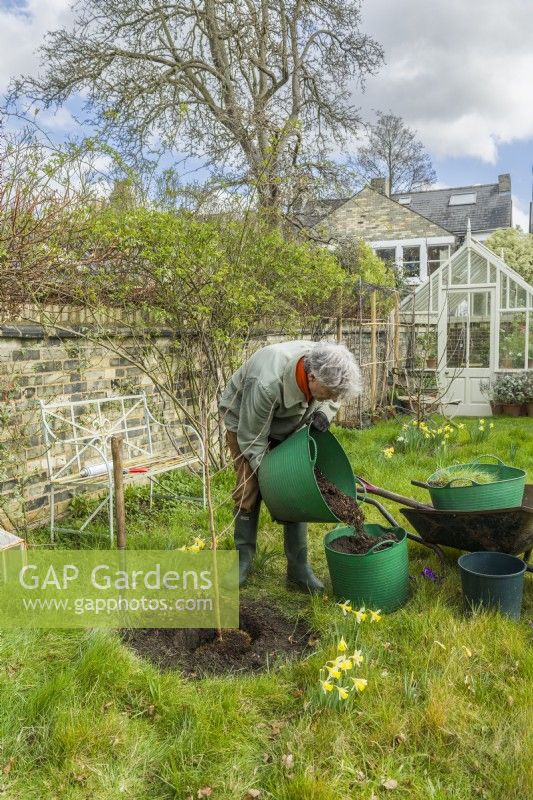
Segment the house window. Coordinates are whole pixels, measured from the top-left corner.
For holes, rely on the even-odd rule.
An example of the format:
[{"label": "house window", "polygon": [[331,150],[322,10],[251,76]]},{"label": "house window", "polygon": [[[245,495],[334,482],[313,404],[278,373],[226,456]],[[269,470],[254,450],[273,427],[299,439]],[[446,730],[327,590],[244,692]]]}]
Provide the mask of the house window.
[{"label": "house window", "polygon": [[427,250],[428,258],[428,274],[432,274],[437,269],[450,257],[450,248],[448,244],[444,246],[429,246]]},{"label": "house window", "polygon": [[409,196],[405,196],[407,197],[400,197],[398,200],[399,203],[403,205],[407,205],[411,203],[411,197]]},{"label": "house window", "polygon": [[474,204],[476,203],[477,193],[465,193],[459,194],[451,195],[449,201],[449,205],[452,206]]},{"label": "house window", "polygon": [[396,258],[396,250],[393,246],[392,248],[380,248],[375,250],[375,254],[386,264],[390,266],[394,265]]},{"label": "house window", "polygon": [[403,273],[405,277],[419,277],[420,273],[420,246],[403,247]]}]

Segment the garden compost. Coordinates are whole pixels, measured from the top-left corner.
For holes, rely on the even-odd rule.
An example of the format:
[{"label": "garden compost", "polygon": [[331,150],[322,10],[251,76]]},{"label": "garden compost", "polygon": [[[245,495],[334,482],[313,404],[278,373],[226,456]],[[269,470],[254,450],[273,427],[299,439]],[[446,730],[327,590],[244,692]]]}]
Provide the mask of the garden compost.
[{"label": "garden compost", "polygon": [[215,629],[127,629],[120,632],[125,644],[142,657],[163,669],[179,669],[190,679],[210,674],[221,674],[231,672],[249,672],[271,667],[272,663],[281,656],[300,656],[314,640],[307,625],[301,621],[295,622],[288,619],[275,607],[257,601],[241,600],[240,611],[240,629],[224,629],[222,641],[217,640]]},{"label": "garden compost", "polygon": [[381,541],[389,541],[398,537],[391,531],[385,534],[376,536],[369,536],[364,533],[353,536],[340,536],[329,543],[328,547],[338,552],[350,554],[363,554],[367,553],[369,549]]},{"label": "garden compost", "polygon": [[339,519],[345,522],[349,526],[353,528],[358,537],[365,535],[364,526],[365,517],[360,507],[355,499],[345,494],[334,484],[316,467],[315,475],[318,486],[323,497],[328,506]]}]

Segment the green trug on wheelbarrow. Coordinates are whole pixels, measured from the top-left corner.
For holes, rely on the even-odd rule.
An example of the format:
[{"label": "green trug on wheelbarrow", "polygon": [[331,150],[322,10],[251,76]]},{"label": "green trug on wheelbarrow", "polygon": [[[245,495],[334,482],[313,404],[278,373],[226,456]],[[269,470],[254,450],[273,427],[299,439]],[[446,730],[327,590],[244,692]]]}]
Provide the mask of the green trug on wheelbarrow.
[{"label": "green trug on wheelbarrow", "polygon": [[[456,486],[452,477],[447,485],[442,487],[429,485],[435,473],[428,478],[426,487],[430,493],[433,506],[438,509],[461,511],[473,511],[516,507],[521,505],[524,491],[526,474],[524,470],[508,466],[495,456],[489,455],[481,455],[468,464],[453,465],[447,468],[450,473],[483,464],[483,471],[491,474],[493,478],[492,483],[480,484],[473,481],[467,486]],[[486,464],[480,460],[493,457],[497,464]]]},{"label": "green trug on wheelbarrow", "polygon": [[334,522],[339,521],[324,500],[315,478],[314,470],[317,466],[326,477],[347,495],[356,498],[356,491],[353,470],[341,445],[331,432],[317,432],[305,426],[277,446],[264,457],[258,472],[258,480],[262,497],[274,520],[286,522]]},{"label": "green trug on wheelbarrow", "polygon": [[407,536],[405,530],[399,527],[389,528],[376,524],[364,524],[365,531],[368,536],[380,536],[384,534],[392,534],[389,541],[379,541],[367,554],[349,554],[339,552],[331,548],[331,543],[339,537],[355,535],[352,527],[339,527],[326,534],[324,541],[326,556],[334,595],[341,600],[348,600],[357,605],[364,605],[375,610],[380,609],[385,612],[391,612],[403,605],[407,601],[409,586]]}]

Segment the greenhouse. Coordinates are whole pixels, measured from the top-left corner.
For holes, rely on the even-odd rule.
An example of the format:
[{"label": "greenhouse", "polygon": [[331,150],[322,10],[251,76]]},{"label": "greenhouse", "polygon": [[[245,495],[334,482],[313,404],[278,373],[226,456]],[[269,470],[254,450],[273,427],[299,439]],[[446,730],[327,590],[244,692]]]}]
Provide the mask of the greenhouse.
[{"label": "greenhouse", "polygon": [[473,239],[468,229],[462,246],[400,305],[402,323],[413,325],[418,332],[417,349],[423,352],[426,368],[435,372],[445,411],[453,405],[464,415],[490,415],[490,387],[499,375],[506,373],[523,376],[526,370],[533,369],[533,287],[499,257],[481,243]]}]

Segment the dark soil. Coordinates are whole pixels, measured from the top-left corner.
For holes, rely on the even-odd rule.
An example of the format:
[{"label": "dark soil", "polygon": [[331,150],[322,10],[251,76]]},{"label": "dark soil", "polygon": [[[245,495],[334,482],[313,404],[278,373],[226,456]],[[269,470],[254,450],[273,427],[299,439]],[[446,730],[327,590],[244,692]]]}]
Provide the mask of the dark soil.
[{"label": "dark soil", "polygon": [[363,554],[367,553],[369,549],[375,545],[380,541],[385,541],[397,538],[392,531],[389,533],[377,536],[369,536],[364,533],[359,534],[356,536],[341,536],[332,541],[328,546],[332,549],[341,553],[354,554]]},{"label": "dark soil", "polygon": [[281,655],[300,656],[310,645],[311,630],[302,622],[295,622],[285,618],[277,608],[261,603],[241,599],[240,612],[240,629],[224,629],[222,641],[217,640],[215,629],[131,629],[120,631],[124,642],[139,655],[162,669],[179,669],[191,678],[205,675],[241,671],[249,672],[269,668],[275,659]]},{"label": "dark soil", "polygon": [[354,528],[355,533],[359,536],[365,536],[364,525],[365,518],[361,509],[356,500],[345,494],[334,484],[316,467],[315,475],[319,489],[326,503],[336,516],[341,520],[347,523],[347,525]]}]

